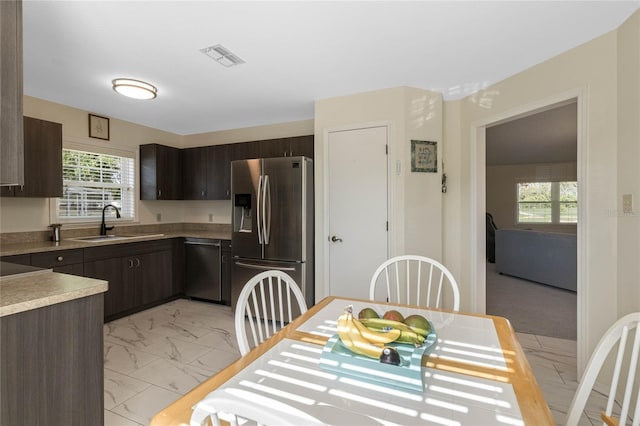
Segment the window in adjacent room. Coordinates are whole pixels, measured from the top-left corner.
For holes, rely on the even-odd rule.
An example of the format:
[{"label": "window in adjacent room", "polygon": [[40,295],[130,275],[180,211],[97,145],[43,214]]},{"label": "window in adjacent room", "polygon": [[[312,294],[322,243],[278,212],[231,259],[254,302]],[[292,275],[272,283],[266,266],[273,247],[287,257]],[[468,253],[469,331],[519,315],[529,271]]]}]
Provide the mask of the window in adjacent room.
[{"label": "window in adjacent room", "polygon": [[517,184],[517,223],[561,224],[577,223],[577,182],[573,181],[566,181],[562,182],[522,182]]},{"label": "window in adjacent room", "polygon": [[[55,218],[61,222],[93,222],[100,221],[103,207],[108,204],[112,204],[120,210],[122,220],[135,220],[136,216],[135,187],[135,153],[123,152],[118,155],[74,149],[64,148],[63,153],[63,196],[55,200]],[[113,209],[107,209],[108,218],[115,215]]]}]

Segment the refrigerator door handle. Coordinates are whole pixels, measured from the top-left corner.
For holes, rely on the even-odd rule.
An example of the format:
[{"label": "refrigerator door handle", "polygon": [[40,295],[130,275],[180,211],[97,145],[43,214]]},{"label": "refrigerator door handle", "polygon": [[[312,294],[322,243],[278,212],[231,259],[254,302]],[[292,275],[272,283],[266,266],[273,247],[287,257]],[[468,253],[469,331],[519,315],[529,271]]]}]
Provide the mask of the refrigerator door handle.
[{"label": "refrigerator door handle", "polygon": [[[236,265],[248,268],[262,270],[273,270],[274,268],[270,266],[259,265],[246,263],[244,262],[236,262]],[[277,267],[279,268],[275,268],[275,269],[283,271],[295,271],[295,268],[289,267]]]},{"label": "refrigerator door handle", "polygon": [[259,177],[257,193],[256,220],[257,221],[256,226],[259,244],[262,245],[263,243],[262,235],[261,220],[261,214],[260,210],[263,187],[263,177],[261,174]]},{"label": "refrigerator door handle", "polygon": [[271,197],[269,177],[268,175],[265,175],[264,188],[264,197],[263,204],[264,202],[263,215],[263,222],[264,242],[265,246],[269,244],[270,234],[271,212]]}]

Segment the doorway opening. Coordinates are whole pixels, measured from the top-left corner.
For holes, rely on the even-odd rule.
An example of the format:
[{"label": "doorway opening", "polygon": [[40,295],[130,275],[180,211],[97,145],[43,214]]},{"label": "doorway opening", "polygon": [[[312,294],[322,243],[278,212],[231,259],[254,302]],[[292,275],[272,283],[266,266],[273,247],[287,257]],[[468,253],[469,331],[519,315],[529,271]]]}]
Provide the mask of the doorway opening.
[{"label": "doorway opening", "polygon": [[572,340],[577,339],[577,207],[579,203],[577,189],[577,104],[575,100],[486,127],[485,181],[486,185],[486,313],[508,318],[516,332]]},{"label": "doorway opening", "polygon": [[[586,121],[587,101],[584,88],[578,88],[540,100],[516,107],[504,112],[471,123],[470,152],[471,180],[470,184],[471,226],[471,241],[469,252],[471,263],[470,277],[472,308],[477,312],[486,313],[486,184],[485,180],[486,158],[486,128],[569,103],[575,102],[577,109],[577,168],[578,200],[587,200],[586,176],[587,170]],[[586,302],[589,297],[589,290],[586,285],[586,257],[588,244],[586,231],[587,215],[586,202],[578,203],[578,222],[576,226],[577,262],[577,334],[576,338],[577,354],[577,372],[583,371],[586,364],[586,356],[589,352],[586,346],[587,326]]]}]

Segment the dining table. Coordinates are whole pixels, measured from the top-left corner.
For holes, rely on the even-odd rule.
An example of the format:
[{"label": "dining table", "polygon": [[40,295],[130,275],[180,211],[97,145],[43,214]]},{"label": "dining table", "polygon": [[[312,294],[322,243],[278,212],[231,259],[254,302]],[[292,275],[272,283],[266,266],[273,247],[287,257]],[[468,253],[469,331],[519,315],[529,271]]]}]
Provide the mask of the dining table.
[{"label": "dining table", "polygon": [[[194,406],[210,395],[224,393],[247,399],[248,404],[268,404],[272,407],[289,406],[292,417],[288,424],[401,425],[425,424],[442,425],[556,425],[552,415],[515,333],[508,320],[502,317],[339,297],[329,295],[254,349],[197,386],[154,416],[150,426],[189,425]],[[415,314],[423,315],[433,326],[436,339],[418,362],[422,383],[419,390],[402,388],[380,380],[368,381],[366,376],[322,368],[323,351],[332,337],[336,335],[338,317],[350,306],[355,315],[367,306],[381,314],[394,309],[405,317]]]}]

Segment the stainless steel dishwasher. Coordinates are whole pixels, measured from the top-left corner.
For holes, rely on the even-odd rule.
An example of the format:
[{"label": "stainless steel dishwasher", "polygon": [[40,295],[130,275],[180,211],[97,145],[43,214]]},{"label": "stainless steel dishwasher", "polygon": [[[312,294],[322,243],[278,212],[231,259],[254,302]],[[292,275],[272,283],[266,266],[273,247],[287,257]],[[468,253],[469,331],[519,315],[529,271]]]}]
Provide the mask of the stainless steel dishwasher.
[{"label": "stainless steel dishwasher", "polygon": [[221,244],[219,240],[206,239],[200,238],[187,238],[185,241],[185,264],[186,274],[185,293],[187,297],[204,300],[218,302],[222,302],[221,255]]}]

